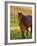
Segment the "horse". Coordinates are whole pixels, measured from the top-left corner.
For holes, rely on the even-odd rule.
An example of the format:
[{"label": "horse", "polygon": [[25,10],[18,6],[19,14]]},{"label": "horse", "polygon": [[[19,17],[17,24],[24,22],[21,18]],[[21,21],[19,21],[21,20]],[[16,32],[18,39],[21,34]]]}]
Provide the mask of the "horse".
[{"label": "horse", "polygon": [[21,14],[23,13],[19,13],[18,11],[18,17],[20,29],[22,34],[22,38],[25,38],[24,34],[25,30],[27,30],[26,37],[28,34],[28,27],[31,27],[31,34],[32,32],[32,16],[30,15],[26,15],[28,16]]}]

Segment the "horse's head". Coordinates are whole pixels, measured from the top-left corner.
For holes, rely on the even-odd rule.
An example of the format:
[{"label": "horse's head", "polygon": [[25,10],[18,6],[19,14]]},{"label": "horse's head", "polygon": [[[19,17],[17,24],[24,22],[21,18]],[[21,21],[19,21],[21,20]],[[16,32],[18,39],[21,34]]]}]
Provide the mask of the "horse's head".
[{"label": "horse's head", "polygon": [[22,18],[22,12],[18,12],[18,19],[21,20]]}]

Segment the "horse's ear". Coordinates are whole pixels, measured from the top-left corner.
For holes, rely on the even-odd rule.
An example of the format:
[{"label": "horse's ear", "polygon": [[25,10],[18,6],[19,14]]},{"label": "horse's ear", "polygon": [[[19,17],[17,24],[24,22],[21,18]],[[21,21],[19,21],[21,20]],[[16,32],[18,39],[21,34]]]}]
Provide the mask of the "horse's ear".
[{"label": "horse's ear", "polygon": [[18,12],[18,15],[22,15],[22,12]]}]

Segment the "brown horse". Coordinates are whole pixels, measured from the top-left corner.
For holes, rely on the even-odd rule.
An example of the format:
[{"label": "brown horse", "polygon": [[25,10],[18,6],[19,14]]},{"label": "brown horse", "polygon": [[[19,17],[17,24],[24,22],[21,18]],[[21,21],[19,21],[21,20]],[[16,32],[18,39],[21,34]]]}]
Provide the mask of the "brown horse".
[{"label": "brown horse", "polygon": [[[21,14],[23,13],[18,13],[18,16],[19,24],[22,34],[22,38],[25,38],[24,35],[25,30],[27,30],[27,32],[26,37],[28,34],[28,27],[31,27],[31,30],[32,28],[32,16],[29,15],[25,16]],[[32,34],[32,30],[31,31]]]}]

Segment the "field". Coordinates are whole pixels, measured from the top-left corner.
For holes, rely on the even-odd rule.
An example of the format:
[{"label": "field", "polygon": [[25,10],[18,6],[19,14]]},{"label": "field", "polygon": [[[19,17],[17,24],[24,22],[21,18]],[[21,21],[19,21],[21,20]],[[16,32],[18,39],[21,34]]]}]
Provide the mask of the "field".
[{"label": "field", "polygon": [[[22,35],[20,30],[18,18],[18,15],[14,16],[16,15],[10,15],[10,37],[11,41],[13,39],[22,39]],[[26,37],[26,32],[24,32],[25,39],[31,39],[32,37],[32,35],[29,31],[27,36]]]}]

